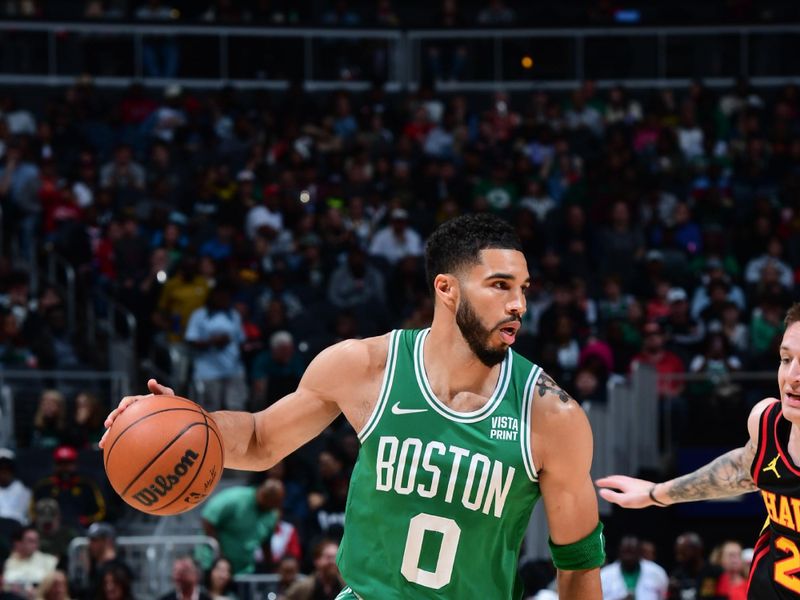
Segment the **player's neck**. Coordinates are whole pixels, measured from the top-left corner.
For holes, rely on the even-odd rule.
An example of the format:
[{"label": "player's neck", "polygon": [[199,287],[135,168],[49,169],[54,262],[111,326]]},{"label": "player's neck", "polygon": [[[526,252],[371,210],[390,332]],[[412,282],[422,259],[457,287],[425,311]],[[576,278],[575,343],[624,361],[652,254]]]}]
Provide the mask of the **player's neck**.
[{"label": "player's neck", "polygon": [[467,392],[489,397],[495,387],[501,366],[488,367],[478,359],[456,328],[432,327],[423,347],[424,367],[428,378],[434,391],[439,399],[447,404],[459,393]]}]

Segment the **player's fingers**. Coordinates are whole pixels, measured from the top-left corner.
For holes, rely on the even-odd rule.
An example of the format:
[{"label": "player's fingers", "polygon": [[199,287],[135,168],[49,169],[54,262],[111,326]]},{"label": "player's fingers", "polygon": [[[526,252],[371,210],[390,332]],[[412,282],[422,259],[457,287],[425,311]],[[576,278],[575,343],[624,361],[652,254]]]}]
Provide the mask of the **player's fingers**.
[{"label": "player's fingers", "polygon": [[113,409],[109,414],[104,422],[104,425],[106,429],[110,428],[116,418],[121,411],[118,409]]},{"label": "player's fingers", "polygon": [[113,410],[109,414],[104,423],[105,427],[108,428],[112,425],[117,416],[133,403],[134,403],[144,396],[127,396],[122,399],[117,407]]},{"label": "player's fingers", "polygon": [[103,449],[104,448],[106,439],[108,435],[108,430],[107,428],[98,444],[101,449]]},{"label": "player's fingers", "polygon": [[118,413],[117,409],[113,409],[109,414],[104,422],[104,425],[107,430],[111,425],[116,417]]},{"label": "player's fingers", "polygon": [[631,482],[632,478],[621,475],[613,475],[597,479],[595,482],[598,487],[608,488],[625,489]]},{"label": "player's fingers", "polygon": [[609,502],[619,505],[625,508],[642,508],[648,504],[643,501],[634,494],[625,491],[619,492],[609,489],[600,489],[599,493],[601,497]]},{"label": "player's fingers", "polygon": [[[104,426],[108,430],[111,426],[116,418],[129,406],[142,398],[147,397],[147,395],[137,395],[133,396],[127,396],[122,399],[117,407],[111,411],[104,422]],[[154,379],[148,380],[148,388],[153,392],[149,395],[157,394],[166,395],[175,395],[171,388],[161,385]],[[107,430],[101,439],[100,447],[103,447],[104,442],[108,434]]]},{"label": "player's fingers", "polygon": [[158,383],[156,379],[152,378],[148,380],[148,388],[153,394],[162,395],[167,395],[174,396],[175,394],[173,389]]},{"label": "player's fingers", "polygon": [[612,503],[622,505],[624,494],[608,489],[599,489],[599,495],[605,500]]}]

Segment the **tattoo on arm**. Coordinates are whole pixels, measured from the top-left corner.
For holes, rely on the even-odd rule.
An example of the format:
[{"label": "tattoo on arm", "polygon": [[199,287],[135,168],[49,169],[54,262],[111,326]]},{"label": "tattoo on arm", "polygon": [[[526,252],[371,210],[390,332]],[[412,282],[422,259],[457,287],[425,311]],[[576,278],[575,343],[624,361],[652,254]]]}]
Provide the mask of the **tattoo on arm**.
[{"label": "tattoo on arm", "polygon": [[570,395],[560,388],[550,376],[543,372],[542,372],[538,378],[537,383],[537,391],[540,397],[542,397],[548,394],[553,394],[559,397],[560,400],[565,403],[571,399]]},{"label": "tattoo on arm", "polygon": [[690,501],[726,497],[740,495],[757,489],[750,473],[750,467],[755,454],[755,446],[749,440],[745,447],[735,449],[719,457],[710,463],[691,473],[672,480],[671,484],[665,491],[667,496],[674,502]]}]

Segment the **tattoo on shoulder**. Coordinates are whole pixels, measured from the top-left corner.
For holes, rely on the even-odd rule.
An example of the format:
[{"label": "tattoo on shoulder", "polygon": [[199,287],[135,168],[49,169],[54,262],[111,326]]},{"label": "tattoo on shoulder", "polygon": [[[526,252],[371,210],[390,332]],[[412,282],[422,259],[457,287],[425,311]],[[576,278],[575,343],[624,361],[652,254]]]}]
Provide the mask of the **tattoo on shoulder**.
[{"label": "tattoo on shoulder", "polygon": [[554,394],[564,403],[568,402],[572,398],[563,389],[559,387],[551,377],[542,371],[537,381],[537,391],[540,397],[542,397],[548,394]]}]

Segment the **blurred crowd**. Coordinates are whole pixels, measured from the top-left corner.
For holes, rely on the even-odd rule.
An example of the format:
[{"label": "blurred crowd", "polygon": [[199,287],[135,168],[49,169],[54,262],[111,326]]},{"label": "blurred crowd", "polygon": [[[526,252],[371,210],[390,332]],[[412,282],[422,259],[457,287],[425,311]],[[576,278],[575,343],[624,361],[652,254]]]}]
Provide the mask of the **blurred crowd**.
[{"label": "blurred crowd", "polygon": [[[48,253],[58,253],[76,269],[80,306],[102,314],[111,298],[136,316],[136,354],[207,408],[261,409],[294,388],[310,358],[339,340],[429,325],[433,309],[421,261],[425,239],[438,223],[464,212],[492,212],[513,222],[522,240],[532,278],[526,317],[515,348],[542,366],[580,402],[605,402],[608,379],[627,375],[638,362],[657,369],[663,405],[678,422],[691,423],[734,400],[746,406],[761,397],[725,378],[733,372],[774,370],[784,311],[797,296],[800,258],[800,98],[798,88],[754,89],[745,81],[718,93],[697,82],[681,91],[666,89],[632,95],[620,87],[600,91],[590,80],[566,95],[537,90],[525,94],[443,95],[423,83],[415,93],[389,96],[379,84],[363,94],[307,95],[299,85],[280,95],[227,89],[197,94],[172,84],[156,93],[135,85],[119,94],[101,92],[85,79],[39,98],[0,92],[0,199],[3,249],[0,269],[0,370],[103,368],[109,360],[84,330],[82,309],[71,329],[65,298],[56,287],[33,283],[31,273]],[[358,449],[357,437],[339,420],[325,435],[236,493],[209,501],[202,515],[206,532],[219,538],[242,536],[224,530],[224,501],[249,508],[255,536],[244,557],[226,554],[229,571],[327,572],[317,587],[334,589],[328,555],[341,534],[348,482]],[[39,521],[56,510],[63,525],[80,534],[116,515],[106,491],[80,473],[81,456],[95,452],[102,416],[116,399],[56,386],[32,399],[36,409],[17,436],[19,446],[0,455],[0,518],[14,520],[2,536],[11,555],[36,556],[35,573],[51,572],[54,564],[29,549],[45,540]],[[27,484],[28,495],[14,483],[13,452],[37,454],[50,471]],[[175,568],[186,573],[212,568],[206,557],[193,555]],[[684,382],[683,373],[703,375]]]},{"label": "blurred crowd", "polygon": [[[33,265],[44,249],[61,255],[77,269],[82,296],[103,310],[93,291],[111,297],[136,315],[138,355],[165,362],[166,350],[182,350],[194,366],[187,378],[207,407],[262,408],[294,387],[307,361],[321,349],[343,338],[378,334],[394,326],[419,327],[429,323],[432,307],[423,272],[424,239],[439,222],[465,211],[490,211],[513,221],[522,240],[533,280],[518,350],[537,361],[580,400],[601,399],[609,376],[627,374],[634,363],[647,362],[664,375],[687,372],[716,374],[772,368],[784,310],[797,295],[800,161],[797,87],[757,92],[744,83],[718,94],[697,82],[684,92],[664,90],[633,98],[621,87],[599,92],[591,81],[563,97],[539,91],[519,96],[442,96],[424,84],[414,95],[388,96],[378,84],[362,95],[311,96],[294,87],[286,95],[245,94],[230,88],[198,95],[171,84],[159,96],[134,85],[122,96],[103,95],[84,79],[33,111],[7,93],[0,100],[0,179],[5,249]],[[6,368],[68,368],[97,361],[86,339],[67,328],[63,296],[47,285],[32,293],[29,274],[6,260],[0,264],[0,363]],[[708,386],[663,378],[661,394],[685,400],[706,398]],[[713,393],[734,394],[738,390],[721,387]]]},{"label": "blurred crowd", "polygon": [[[675,537],[670,560],[666,563],[658,557],[655,545],[650,541],[629,534],[623,535],[616,547],[608,549],[609,561],[600,571],[604,600],[681,600],[689,598],[716,600],[745,600],[748,575],[753,554],[753,548],[745,548],[736,540],[728,539],[717,545],[708,552],[702,537],[694,531],[686,531]],[[537,590],[530,600],[558,600],[552,580],[552,567],[544,561],[523,565],[521,572],[528,590]],[[669,570],[661,565],[666,564]]]}]

